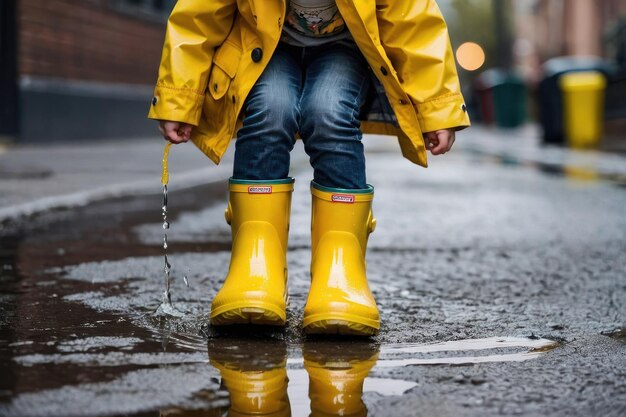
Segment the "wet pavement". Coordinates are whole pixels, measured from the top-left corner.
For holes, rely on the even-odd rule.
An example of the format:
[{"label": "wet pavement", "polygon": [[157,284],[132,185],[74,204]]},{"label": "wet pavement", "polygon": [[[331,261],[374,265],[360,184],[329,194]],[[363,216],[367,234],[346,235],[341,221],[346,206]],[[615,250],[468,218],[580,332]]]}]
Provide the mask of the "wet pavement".
[{"label": "wet pavement", "polygon": [[[222,180],[189,188],[170,186],[168,248],[172,279],[171,298],[181,317],[172,317],[159,308],[164,287],[161,197],[158,193],[158,174],[154,179],[156,192],[102,201],[70,210],[59,209],[3,223],[0,234],[0,416],[194,416],[249,415],[254,411],[273,416],[509,416],[626,416],[626,192],[622,180],[624,160],[551,150],[548,156],[508,147],[500,151],[488,141],[462,145],[444,158],[431,158],[431,169],[423,170],[401,159],[396,143],[368,141],[368,180],[377,187],[374,207],[378,228],[370,238],[367,272],[382,315],[381,335],[368,340],[305,337],[299,329],[308,288],[310,198],[308,188],[311,175],[298,144],[293,173],[296,178],[290,235],[288,327],[284,330],[238,327],[227,331],[210,328],[205,317],[228,266],[230,234],[223,217],[227,186]],[[566,169],[570,160],[587,171]]]}]

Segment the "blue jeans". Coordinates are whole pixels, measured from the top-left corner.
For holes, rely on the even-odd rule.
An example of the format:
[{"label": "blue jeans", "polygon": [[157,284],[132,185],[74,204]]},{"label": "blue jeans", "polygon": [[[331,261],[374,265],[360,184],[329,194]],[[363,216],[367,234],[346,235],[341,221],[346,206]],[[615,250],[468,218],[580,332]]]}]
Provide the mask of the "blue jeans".
[{"label": "blue jeans", "polygon": [[243,125],[237,133],[233,178],[247,180],[270,180],[286,178],[289,172],[290,154],[295,142],[296,133],[300,134],[314,171],[314,181],[322,186],[349,189],[366,189],[364,149],[358,116],[367,95],[371,80],[367,63],[357,47],[341,43],[303,48],[280,44],[265,70],[252,89],[244,105]]}]

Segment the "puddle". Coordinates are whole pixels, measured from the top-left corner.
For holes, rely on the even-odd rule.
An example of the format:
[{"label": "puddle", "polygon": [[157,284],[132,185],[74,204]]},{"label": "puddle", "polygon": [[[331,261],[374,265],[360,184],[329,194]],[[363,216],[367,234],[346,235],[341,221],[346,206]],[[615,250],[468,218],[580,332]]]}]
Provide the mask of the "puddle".
[{"label": "puddle", "polygon": [[[380,346],[366,342],[308,341],[302,345],[302,356],[288,358],[286,343],[279,341],[269,341],[218,339],[208,341],[209,362],[220,373],[222,386],[228,391],[231,400],[230,413],[239,413],[304,416],[309,415],[367,415],[366,396],[370,393],[379,397],[398,396],[419,386],[417,382],[376,376],[382,369],[421,365],[468,365],[492,362],[517,362],[536,358],[557,347],[559,343],[546,339],[536,339],[512,337],[493,337],[426,344],[409,344]],[[489,354],[493,351],[512,351],[511,353]],[[191,347],[185,341],[182,346]]]},{"label": "puddle", "polygon": [[[131,230],[137,224],[160,221],[176,224],[178,212],[168,210],[164,192],[161,216],[154,208],[161,198],[142,202],[134,213],[113,217],[113,222],[94,222],[102,213],[116,212],[109,203],[89,208],[96,214],[62,222],[42,239],[38,235],[19,242],[19,257],[6,245],[6,271],[1,278],[8,301],[2,308],[0,318],[8,324],[0,329],[0,341],[11,342],[0,346],[2,379],[0,383],[0,415],[129,415],[231,415],[255,413],[269,415],[366,415],[380,400],[424,388],[408,367],[437,367],[445,377],[457,375],[455,366],[499,362],[516,362],[537,359],[559,345],[551,340],[508,337],[473,339],[424,344],[391,344],[346,340],[309,340],[301,334],[298,317],[291,312],[289,328],[274,332],[268,339],[239,339],[231,337],[215,337],[214,330],[206,328],[210,300],[227,269],[230,246],[214,236],[206,243],[170,241],[159,231],[159,239],[152,243],[138,242]],[[294,305],[302,304],[309,279],[306,258],[295,251],[295,273],[291,279]],[[196,265],[189,275],[194,291],[187,291],[188,281],[182,274],[169,275],[171,258],[183,269]],[[175,305],[160,302],[164,287],[176,295]]]},{"label": "puddle", "polygon": [[287,343],[280,341],[266,341],[217,339],[208,341],[209,363],[219,371],[222,385],[228,392],[231,403],[229,411],[233,416],[239,414],[300,416],[315,415],[367,415],[367,406],[363,396],[371,392],[382,396],[400,395],[418,385],[414,382],[375,377],[370,374],[378,359],[379,346],[366,342],[306,342],[300,351],[290,353],[303,356],[297,359],[288,359]]},{"label": "puddle", "polygon": [[616,329],[606,331],[602,331],[601,334],[626,343],[626,328],[614,328]]},{"label": "puddle", "polygon": [[[7,415],[18,415],[15,410],[23,411],[36,406],[56,416],[62,406],[56,398],[65,398],[103,390],[107,393],[101,400],[89,393],[90,405],[83,404],[85,415],[100,415],[102,410],[121,412],[124,408],[108,407],[104,402],[119,401],[125,398],[141,398],[151,392],[161,395],[167,391],[167,400],[176,402],[180,407],[161,407],[160,415],[180,415],[211,410],[232,415],[270,415],[293,416],[320,415],[352,415],[367,416],[369,405],[389,396],[400,396],[421,386],[417,382],[389,377],[387,369],[425,365],[469,365],[492,362],[511,362],[535,359],[557,347],[558,343],[550,340],[513,337],[496,337],[423,344],[391,344],[381,346],[370,341],[346,340],[307,340],[300,346],[291,345],[283,340],[258,338],[224,337],[206,339],[199,335],[175,333],[168,336],[168,352],[152,353],[129,351],[101,352],[96,346],[112,347],[113,341],[93,338],[61,343],[59,353],[18,356],[13,361],[23,366],[96,366],[113,368],[121,364],[141,366],[139,370],[126,373],[107,383],[100,382],[70,386],[17,396],[12,403],[17,409],[9,409]],[[150,385],[155,383],[154,376],[162,378],[167,375],[167,384],[148,389],[140,388],[141,380]],[[157,399],[141,403],[143,409],[152,409],[160,403]],[[171,383],[180,385],[170,393]],[[130,346],[140,341],[132,339]]]},{"label": "puddle", "polygon": [[[13,371],[23,376],[21,386],[7,387],[12,394],[9,405],[0,403],[0,415],[76,415],[79,409],[82,415],[138,415],[156,409],[162,415],[187,415],[205,411],[245,415],[254,414],[295,416],[318,415],[365,415],[383,399],[421,389],[417,380],[402,379],[401,369],[411,366],[440,366],[443,373],[453,375],[457,373],[452,366],[499,362],[518,362],[537,358],[559,345],[551,340],[516,337],[497,337],[422,344],[378,344],[371,341],[291,339],[290,330],[273,332],[265,339],[251,339],[217,336],[215,330],[206,327],[207,302],[196,294],[181,294],[176,306],[190,312],[181,318],[154,314],[145,308],[162,289],[163,282],[157,279],[161,256],[128,259],[120,263],[107,261],[64,269],[64,275],[57,283],[58,298],[33,298],[44,311],[54,305],[71,334],[58,334],[59,339],[51,343],[34,329],[24,345],[16,340],[11,352]],[[197,263],[206,254],[184,254],[177,257],[185,264]],[[27,385],[40,375],[49,378],[44,385]],[[196,275],[194,283],[208,284],[209,280]],[[49,281],[59,270],[53,270],[46,273]],[[67,372],[64,380],[57,380],[59,372]],[[217,253],[215,259],[226,259],[227,254]],[[69,400],[73,412],[64,409]],[[219,276],[223,271],[217,270],[210,275]],[[68,307],[76,312],[67,315]],[[255,331],[246,327],[247,335]]]},{"label": "puddle", "polygon": [[505,152],[493,154],[493,150],[467,149],[468,154],[480,157],[505,166],[522,166],[532,168],[549,175],[560,176],[577,183],[590,183],[605,181],[620,187],[626,186],[626,176],[623,163],[612,156],[602,156],[595,152],[583,152],[551,147],[542,149],[542,154],[533,155],[513,154]]},{"label": "puddle", "polygon": [[513,348],[526,348],[521,352],[467,356],[444,356],[416,358],[417,357],[382,360],[376,365],[380,367],[396,367],[414,365],[455,365],[500,362],[519,362],[536,358],[549,351],[558,347],[560,343],[542,338],[537,339],[508,337],[491,337],[493,338],[472,339],[437,343],[433,344],[389,346],[383,349],[382,353],[389,355],[408,354],[413,355],[439,353],[485,351]]}]

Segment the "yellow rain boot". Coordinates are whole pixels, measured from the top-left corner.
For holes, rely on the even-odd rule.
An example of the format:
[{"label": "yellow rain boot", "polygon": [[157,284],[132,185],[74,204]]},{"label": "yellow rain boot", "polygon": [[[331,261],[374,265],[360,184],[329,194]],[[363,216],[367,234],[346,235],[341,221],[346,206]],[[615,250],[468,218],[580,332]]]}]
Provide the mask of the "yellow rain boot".
[{"label": "yellow rain boot", "polygon": [[284,180],[264,181],[247,181],[230,179],[229,183],[230,199],[225,215],[232,231],[232,251],[229,272],[222,287],[215,297],[212,303],[210,319],[212,325],[221,325],[250,323],[268,325],[284,325],[286,317],[287,287],[287,266],[286,257],[291,199],[294,180],[289,178]]},{"label": "yellow rain boot", "polygon": [[378,357],[378,348],[374,346],[328,346],[315,346],[305,343],[303,350],[304,367],[309,376],[309,396],[311,403],[311,412],[310,417],[323,417],[338,416],[365,417],[369,413],[362,399],[364,381],[377,361]]},{"label": "yellow rain boot", "polygon": [[306,333],[334,333],[367,336],[377,334],[380,326],[379,313],[367,281],[365,255],[368,237],[375,227],[375,220],[372,214],[371,207],[373,196],[373,187],[361,190],[348,190],[327,188],[312,182],[312,242],[311,287],[304,311],[303,327]]},{"label": "yellow rain boot", "polygon": [[226,416],[231,417],[255,416],[278,417],[291,417],[291,408],[287,390],[288,380],[286,368],[287,354],[285,342],[276,341],[265,341],[222,339],[208,341],[209,363],[220,372],[222,385],[229,392],[230,404]]}]

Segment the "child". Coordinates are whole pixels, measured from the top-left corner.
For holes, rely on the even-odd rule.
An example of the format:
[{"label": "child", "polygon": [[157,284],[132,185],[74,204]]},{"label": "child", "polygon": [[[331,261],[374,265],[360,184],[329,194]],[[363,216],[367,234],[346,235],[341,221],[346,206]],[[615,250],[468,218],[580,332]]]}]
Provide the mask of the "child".
[{"label": "child", "polygon": [[377,334],[380,324],[378,311],[366,278],[364,258],[368,236],[376,227],[371,208],[374,188],[366,183],[362,131],[397,134],[404,157],[426,168],[426,148],[434,155],[447,153],[454,141],[454,132],[469,125],[445,23],[434,0],[179,0],[169,19],[157,85],[149,117],[160,121],[161,134],[172,143],[192,141],[217,164],[236,132],[235,158],[226,218],[232,229],[233,244],[229,271],[223,286],[213,301],[210,318],[213,325],[240,323],[284,325],[287,294],[287,239],[293,179],[288,177],[290,152],[299,134],[314,170],[312,193],[312,238],[311,287],[304,311],[303,326],[306,333]]}]

